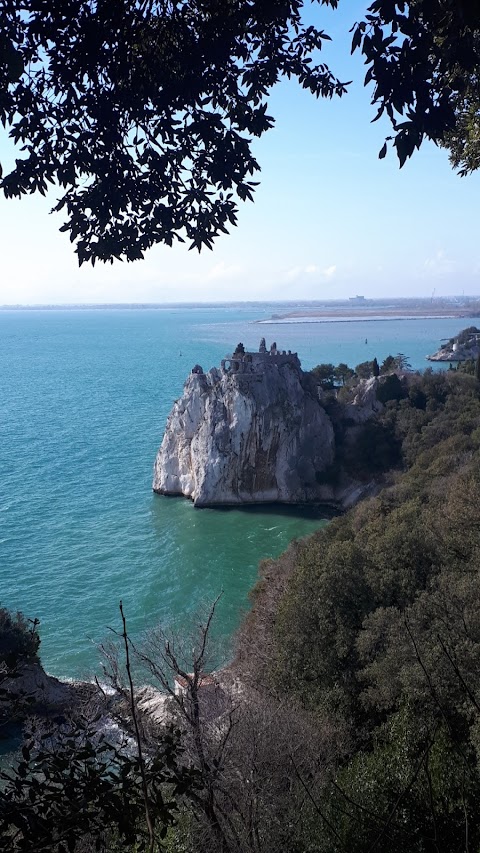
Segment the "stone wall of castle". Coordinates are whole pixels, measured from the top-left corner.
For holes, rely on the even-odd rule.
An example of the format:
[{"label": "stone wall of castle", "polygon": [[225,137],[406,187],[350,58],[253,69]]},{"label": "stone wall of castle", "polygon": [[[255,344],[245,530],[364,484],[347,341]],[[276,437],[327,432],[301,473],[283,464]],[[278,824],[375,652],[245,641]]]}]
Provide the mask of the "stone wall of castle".
[{"label": "stone wall of castle", "polygon": [[243,352],[239,351],[240,344],[234,353],[225,357],[221,362],[221,368],[224,373],[245,375],[262,373],[267,366],[274,364],[281,365],[289,363],[300,369],[300,361],[297,354],[290,351],[282,351],[277,349],[276,344],[272,344],[270,350],[267,350],[263,338],[258,352],[246,351]]}]

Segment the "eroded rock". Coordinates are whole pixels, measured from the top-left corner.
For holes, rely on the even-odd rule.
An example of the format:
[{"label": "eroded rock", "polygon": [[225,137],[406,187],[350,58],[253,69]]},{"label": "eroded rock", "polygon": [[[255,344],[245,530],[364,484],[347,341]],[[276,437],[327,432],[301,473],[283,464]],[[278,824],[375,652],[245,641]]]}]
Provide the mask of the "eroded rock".
[{"label": "eroded rock", "polygon": [[330,419],[316,396],[302,384],[302,371],[296,354],[280,352],[276,347],[269,352],[236,353],[222,363],[222,371],[215,367],[205,374],[193,373],[187,378],[182,396],[175,404],[167,422],[165,434],[155,463],[153,489],[162,494],[187,496],[198,506],[226,505],[273,502],[292,503],[312,502],[320,497],[318,477],[333,463],[335,451],[334,430]]}]

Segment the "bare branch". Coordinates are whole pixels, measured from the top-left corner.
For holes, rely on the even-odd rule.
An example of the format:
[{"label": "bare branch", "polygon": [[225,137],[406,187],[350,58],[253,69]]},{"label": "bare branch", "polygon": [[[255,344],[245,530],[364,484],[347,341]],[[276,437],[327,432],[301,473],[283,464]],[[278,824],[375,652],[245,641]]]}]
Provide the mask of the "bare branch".
[{"label": "bare branch", "polygon": [[148,792],[139,726],[136,712],[133,682],[131,672],[129,650],[129,640],[126,625],[126,619],[124,613],[122,601],[120,601],[119,607],[121,615],[123,627],[123,631],[122,635],[124,643],[125,653],[125,662],[130,691],[130,708],[133,720],[137,745],[141,778],[145,809],[145,814],[149,838],[149,849],[150,853],[154,853],[155,840],[154,835],[154,830],[150,814],[148,798]]}]

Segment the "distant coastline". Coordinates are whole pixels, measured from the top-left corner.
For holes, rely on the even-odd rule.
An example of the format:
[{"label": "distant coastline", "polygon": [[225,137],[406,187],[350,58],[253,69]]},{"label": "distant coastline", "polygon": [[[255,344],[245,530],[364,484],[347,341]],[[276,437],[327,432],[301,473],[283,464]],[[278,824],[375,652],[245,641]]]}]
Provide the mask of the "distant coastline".
[{"label": "distant coastline", "polygon": [[469,316],[471,314],[459,313],[437,314],[399,314],[391,315],[387,313],[372,315],[360,312],[356,314],[350,314],[346,316],[341,312],[333,312],[324,315],[288,316],[281,318],[275,318],[255,321],[261,325],[285,325],[315,323],[335,323],[356,322],[360,321],[367,322],[390,321],[437,319],[452,319]]},{"label": "distant coastline", "polygon": [[252,321],[260,324],[289,323],[338,322],[414,319],[452,319],[466,317],[478,317],[480,313],[480,296],[457,297],[453,296],[433,299],[425,297],[414,298],[398,297],[367,299],[358,302],[356,297],[352,299],[312,300],[305,299],[263,300],[164,302],[27,304],[0,304],[0,312],[12,312],[115,311],[136,311],[149,310],[162,311],[198,309],[213,310],[222,308],[230,310],[241,309],[264,312],[264,316]]}]

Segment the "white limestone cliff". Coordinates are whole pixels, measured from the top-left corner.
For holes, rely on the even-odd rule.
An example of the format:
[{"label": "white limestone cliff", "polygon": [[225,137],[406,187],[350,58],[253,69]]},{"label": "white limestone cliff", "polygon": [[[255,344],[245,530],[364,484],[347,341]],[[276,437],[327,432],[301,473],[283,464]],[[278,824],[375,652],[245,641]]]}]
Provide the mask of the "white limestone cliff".
[{"label": "white limestone cliff", "polygon": [[318,399],[305,382],[296,355],[275,352],[246,354],[229,360],[222,370],[214,368],[205,374],[197,366],[187,379],[182,397],[174,404],[155,463],[153,489],[160,494],[189,496],[197,507],[271,502],[298,503],[322,500],[321,474],[333,463],[335,451],[334,431],[331,421]]},{"label": "white limestone cliff", "polygon": [[356,424],[360,424],[364,423],[384,408],[383,404],[378,400],[377,393],[379,385],[383,383],[386,377],[372,378],[363,380],[359,383],[352,402],[344,406],[344,416]]}]

